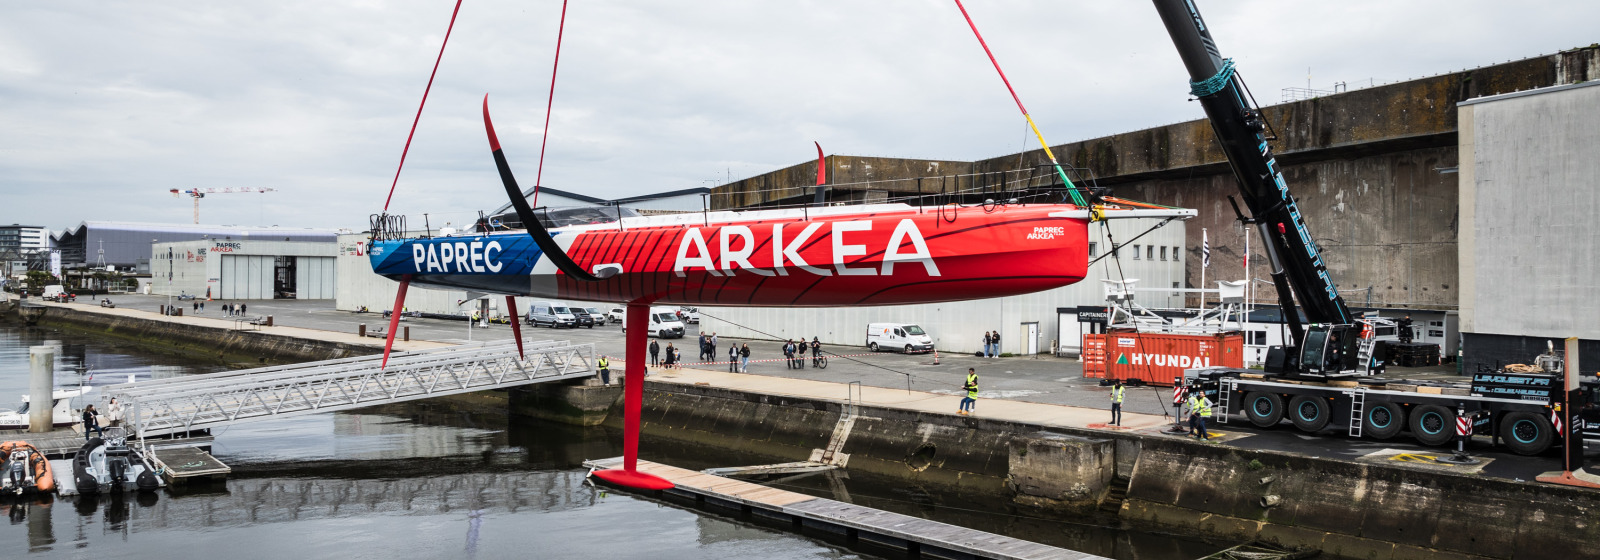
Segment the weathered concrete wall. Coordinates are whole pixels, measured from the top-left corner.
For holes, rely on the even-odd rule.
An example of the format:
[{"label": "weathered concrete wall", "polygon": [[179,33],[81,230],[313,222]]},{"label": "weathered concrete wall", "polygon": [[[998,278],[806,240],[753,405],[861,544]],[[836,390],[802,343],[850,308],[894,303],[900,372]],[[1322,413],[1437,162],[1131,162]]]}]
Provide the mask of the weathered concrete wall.
[{"label": "weathered concrete wall", "polygon": [[599,379],[593,377],[563,382],[537,384],[510,389],[508,408],[510,413],[579,426],[599,426],[607,419],[610,409],[618,403],[623,395],[620,384],[608,387],[601,385]]},{"label": "weathered concrete wall", "polygon": [[1461,107],[1463,113],[1470,112],[1472,142],[1466,143],[1475,182],[1461,186],[1473,191],[1474,206],[1463,209],[1463,221],[1471,220],[1476,230],[1475,242],[1462,248],[1473,253],[1472,268],[1462,268],[1462,277],[1471,276],[1473,291],[1462,296],[1462,331],[1479,333],[1600,340],[1600,260],[1600,183],[1600,86],[1600,81],[1545,92],[1476,100]]},{"label": "weathered concrete wall", "polygon": [[335,359],[380,353],[378,348],[322,340],[270,335],[252,331],[237,331],[106,314],[80,312],[64,307],[51,307],[37,323],[43,326],[84,331],[103,336],[110,336],[150,346],[164,347],[195,356],[209,356],[225,363],[291,363]]},{"label": "weathered concrete wall", "polygon": [[[1600,557],[1592,543],[1600,538],[1600,494],[1582,490],[1194,443],[1183,439],[1040,426],[975,418],[864,407],[843,450],[851,456],[849,470],[889,477],[916,486],[988,496],[1005,496],[1042,514],[1085,514],[1106,495],[1107,483],[1117,474],[1131,480],[1119,517],[1142,528],[1240,541],[1260,539],[1292,547],[1313,546],[1336,558],[1524,559]],[[827,443],[840,410],[834,402],[647,382],[643,429],[647,440],[661,438],[749,451],[777,462],[800,460]]]}]

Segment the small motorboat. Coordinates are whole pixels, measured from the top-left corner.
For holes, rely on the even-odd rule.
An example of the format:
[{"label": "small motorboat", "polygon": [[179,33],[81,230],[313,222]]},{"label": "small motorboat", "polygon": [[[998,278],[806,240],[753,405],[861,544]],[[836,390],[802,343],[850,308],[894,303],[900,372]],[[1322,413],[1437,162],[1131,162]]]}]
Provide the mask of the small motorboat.
[{"label": "small motorboat", "polygon": [[45,456],[30,444],[20,441],[9,441],[0,444],[0,455],[4,460],[0,467],[0,493],[10,496],[14,496],[32,493],[48,493],[55,490],[55,484],[51,467]]},{"label": "small motorboat", "polygon": [[[54,427],[66,427],[77,423],[81,420],[78,415],[71,407],[71,399],[86,394],[93,390],[90,386],[70,389],[57,389],[52,392],[52,423]],[[0,409],[0,430],[25,430],[29,428],[29,410],[31,406],[29,395],[24,394],[22,398],[23,406],[18,410]]]},{"label": "small motorboat", "polygon": [[77,493],[86,494],[125,492],[130,490],[153,491],[160,487],[161,483],[152,466],[146,463],[142,456],[128,447],[125,438],[118,437],[106,438],[95,437],[90,439],[82,446],[73,459],[74,483]]}]

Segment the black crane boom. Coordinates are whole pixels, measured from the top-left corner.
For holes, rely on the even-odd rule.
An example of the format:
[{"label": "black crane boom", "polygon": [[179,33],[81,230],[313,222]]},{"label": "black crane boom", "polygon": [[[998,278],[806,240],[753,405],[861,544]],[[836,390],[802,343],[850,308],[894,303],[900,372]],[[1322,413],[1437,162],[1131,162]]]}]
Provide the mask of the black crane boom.
[{"label": "black crane boom", "polygon": [[1353,320],[1323,262],[1322,255],[1313,238],[1269,148],[1262,115],[1246,98],[1242,80],[1235,74],[1231,60],[1223,58],[1192,0],[1154,0],[1155,6],[1191,76],[1191,92],[1200,101],[1239,184],[1240,192],[1267,246],[1282,309],[1297,342],[1304,336],[1295,308],[1295,297],[1310,323],[1350,324]]}]

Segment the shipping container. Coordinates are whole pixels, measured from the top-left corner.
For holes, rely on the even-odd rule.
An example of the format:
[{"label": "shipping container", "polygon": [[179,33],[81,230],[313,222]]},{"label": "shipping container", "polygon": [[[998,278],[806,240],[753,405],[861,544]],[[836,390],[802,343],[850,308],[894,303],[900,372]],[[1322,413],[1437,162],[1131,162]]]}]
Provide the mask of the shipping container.
[{"label": "shipping container", "polygon": [[1237,333],[1203,335],[1127,332],[1114,331],[1104,334],[1088,334],[1084,336],[1083,358],[1085,377],[1136,380],[1153,385],[1171,386],[1175,378],[1183,378],[1184,369],[1206,367],[1243,367],[1243,336]]}]

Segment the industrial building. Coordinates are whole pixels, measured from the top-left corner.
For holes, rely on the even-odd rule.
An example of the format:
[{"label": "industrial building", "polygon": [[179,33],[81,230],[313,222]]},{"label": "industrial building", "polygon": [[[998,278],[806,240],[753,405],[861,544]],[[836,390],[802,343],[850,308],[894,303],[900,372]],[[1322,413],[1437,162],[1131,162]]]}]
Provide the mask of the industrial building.
[{"label": "industrial building", "polygon": [[1460,316],[1469,372],[1510,362],[1527,363],[1553,340],[1557,349],[1566,337],[1579,337],[1584,371],[1593,371],[1600,363],[1600,247],[1600,125],[1600,80],[1465,100],[1459,106]]},{"label": "industrial building", "polygon": [[84,265],[93,266],[114,266],[119,270],[131,270],[141,274],[151,273],[152,244],[202,240],[247,241],[248,240],[333,243],[338,231],[330,229],[162,224],[108,221],[86,221],[73,228],[66,230],[54,239],[57,249],[61,251],[64,266]]},{"label": "industrial building", "polygon": [[203,240],[153,244],[153,253],[157,256],[150,261],[152,293],[167,295],[189,295],[222,299],[333,299],[337,283],[335,260],[336,246],[334,242],[265,240],[207,239]]},{"label": "industrial building", "polygon": [[31,226],[16,224],[0,225],[0,272],[9,276],[21,275],[31,268],[36,267],[48,262],[48,253],[54,248],[53,239],[48,229],[40,226]]},{"label": "industrial building", "polygon": [[[1417,324],[1419,340],[1437,341],[1449,358],[1460,344],[1468,373],[1480,365],[1529,362],[1552,338],[1582,337],[1586,363],[1600,363],[1600,318],[1595,301],[1579,301],[1596,291],[1592,256],[1600,253],[1594,225],[1596,131],[1592,84],[1600,75],[1600,45],[1347,92],[1320,92],[1314,97],[1261,108],[1281,170],[1318,242],[1322,257],[1350,307],[1381,309],[1385,317],[1429,311]],[[1052,150],[1077,178],[1087,177],[1121,197],[1201,210],[1186,226],[1183,285],[1200,288],[1200,233],[1207,230],[1213,260],[1207,278],[1249,279],[1258,284],[1269,277],[1265,258],[1244,260],[1246,229],[1239,226],[1227,198],[1238,193],[1236,181],[1207,120],[1201,119],[1053,146]],[[954,197],[1002,200],[1038,190],[1046,157],[1041,149],[973,161],[924,160],[837,155],[827,156],[827,201],[920,200],[936,204]],[[818,163],[810,161],[713,188],[712,209],[790,204],[812,198]],[[1255,291],[1254,305],[1276,305],[1276,292],[1267,285]],[[1491,116],[1487,122],[1472,119],[1472,114],[1524,114],[1524,121]],[[1188,95],[1182,77],[1174,79],[1173,95]],[[780,324],[748,324],[765,331]],[[1559,88],[1576,84],[1586,86],[1570,92]],[[1485,209],[1482,192],[1495,204]]]}]

